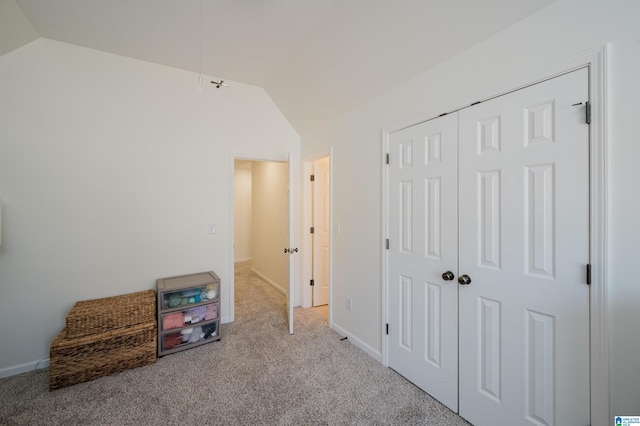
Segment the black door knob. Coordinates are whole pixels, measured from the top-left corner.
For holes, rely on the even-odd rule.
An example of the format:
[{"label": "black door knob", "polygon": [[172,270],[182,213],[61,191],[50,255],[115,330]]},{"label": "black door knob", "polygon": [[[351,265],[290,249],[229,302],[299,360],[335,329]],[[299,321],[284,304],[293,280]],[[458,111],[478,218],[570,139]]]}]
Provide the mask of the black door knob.
[{"label": "black door knob", "polygon": [[458,277],[458,283],[462,285],[468,285],[471,283],[471,279],[468,275],[464,274]]},{"label": "black door knob", "polygon": [[450,271],[446,271],[446,272],[442,274],[442,279],[446,281],[450,281],[454,279],[455,278],[454,274]]}]

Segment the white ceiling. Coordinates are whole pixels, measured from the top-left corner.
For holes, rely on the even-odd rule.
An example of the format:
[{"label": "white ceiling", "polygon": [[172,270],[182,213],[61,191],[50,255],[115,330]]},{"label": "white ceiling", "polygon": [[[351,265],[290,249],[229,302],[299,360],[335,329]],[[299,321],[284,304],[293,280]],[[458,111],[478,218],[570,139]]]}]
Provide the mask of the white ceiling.
[{"label": "white ceiling", "polygon": [[134,58],[197,72],[200,66],[199,43],[199,9],[202,4],[202,74],[264,87],[298,131],[312,120],[328,120],[419,74],[548,5],[556,0],[58,0],[15,0],[40,36]]}]

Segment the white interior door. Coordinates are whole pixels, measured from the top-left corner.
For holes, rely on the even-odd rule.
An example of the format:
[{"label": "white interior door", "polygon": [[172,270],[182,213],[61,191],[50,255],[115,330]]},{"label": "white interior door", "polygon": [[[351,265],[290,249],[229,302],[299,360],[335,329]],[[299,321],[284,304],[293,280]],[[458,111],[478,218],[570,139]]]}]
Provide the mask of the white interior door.
[{"label": "white interior door", "polygon": [[293,334],[294,326],[294,315],[293,311],[295,303],[294,302],[294,261],[293,256],[297,254],[298,250],[295,245],[293,227],[293,193],[292,189],[293,179],[293,169],[292,165],[293,153],[290,152],[287,159],[288,169],[288,183],[287,187],[288,195],[288,233],[289,265],[287,301],[287,310],[289,329],[289,334]]},{"label": "white interior door", "polygon": [[586,282],[586,266],[589,262],[589,143],[584,105],[575,105],[588,100],[588,69],[582,69],[460,111],[460,247],[459,273],[470,277],[472,283],[460,286],[459,300],[460,340],[460,414],[475,425],[501,424],[508,418],[510,424],[560,425],[589,425],[589,291]]},{"label": "white interior door", "polygon": [[312,306],[326,305],[329,301],[329,242],[330,220],[330,176],[329,157],[314,161],[313,204],[313,262],[312,269],[314,284],[313,289]]},{"label": "white interior door", "polygon": [[458,286],[453,277],[443,276],[446,271],[457,275],[458,251],[457,190],[458,132],[457,114],[452,114],[390,134],[389,145],[390,160],[389,171],[389,323],[388,357],[390,366],[453,410],[458,410]]}]

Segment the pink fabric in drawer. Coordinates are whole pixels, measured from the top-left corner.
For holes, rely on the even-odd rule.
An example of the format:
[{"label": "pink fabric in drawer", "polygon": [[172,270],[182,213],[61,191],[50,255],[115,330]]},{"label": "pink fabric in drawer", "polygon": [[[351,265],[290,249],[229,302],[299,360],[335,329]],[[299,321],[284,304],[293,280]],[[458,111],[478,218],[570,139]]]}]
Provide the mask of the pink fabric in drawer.
[{"label": "pink fabric in drawer", "polygon": [[167,314],[163,316],[163,322],[162,326],[164,330],[181,327],[185,326],[184,325],[184,318],[182,312],[175,312],[173,313]]},{"label": "pink fabric in drawer", "polygon": [[164,350],[170,349],[183,343],[182,337],[180,333],[173,333],[175,334],[170,334],[163,337],[163,346]]},{"label": "pink fabric in drawer", "polygon": [[218,316],[218,304],[216,303],[211,303],[213,304],[206,305],[205,320],[209,320],[216,319]]}]

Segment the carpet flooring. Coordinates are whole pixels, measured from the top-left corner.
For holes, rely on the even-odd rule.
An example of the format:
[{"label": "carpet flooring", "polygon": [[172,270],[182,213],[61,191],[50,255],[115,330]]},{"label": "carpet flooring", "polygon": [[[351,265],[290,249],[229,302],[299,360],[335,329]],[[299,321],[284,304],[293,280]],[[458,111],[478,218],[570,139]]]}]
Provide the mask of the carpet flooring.
[{"label": "carpet flooring", "polygon": [[235,293],[235,322],[221,326],[222,340],[161,358],[154,364],[51,392],[48,388],[48,368],[0,380],[0,424],[5,425],[437,425],[469,425],[464,420],[390,369],[383,366],[329,328],[323,312],[312,309],[295,309],[295,335],[288,335],[285,297],[263,281],[247,272],[236,276]]}]

